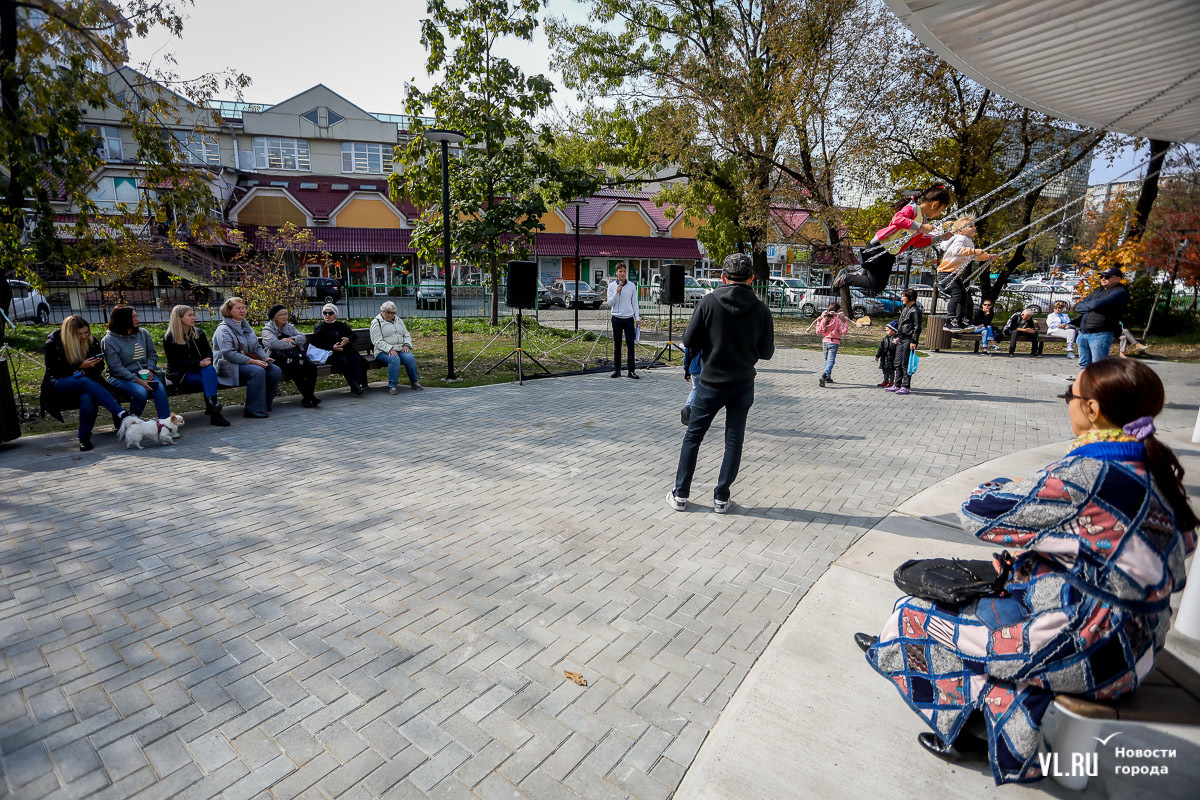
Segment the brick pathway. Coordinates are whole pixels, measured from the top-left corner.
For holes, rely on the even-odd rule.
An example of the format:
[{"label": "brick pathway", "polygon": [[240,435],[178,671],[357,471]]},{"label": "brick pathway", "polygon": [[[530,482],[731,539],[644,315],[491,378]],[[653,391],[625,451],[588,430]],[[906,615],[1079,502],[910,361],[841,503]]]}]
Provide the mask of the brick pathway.
[{"label": "brick pathway", "polygon": [[[668,798],[727,702],[787,615],[831,561],[899,501],[966,465],[1069,436],[1060,400],[1067,361],[945,356],[925,361],[908,399],[865,388],[879,379],[869,358],[842,357],[833,388],[817,389],[818,352],[783,351],[762,370],[732,514],[720,518],[701,506],[679,515],[665,507],[682,433],[677,411],[687,391],[678,369],[653,371],[637,382],[594,376],[465,390],[330,397],[319,412],[282,402],[270,421],[242,420],[223,430],[192,420],[178,446],[126,453],[101,434],[93,454],[72,453],[69,437],[43,437],[0,450],[0,649],[0,786],[20,797],[188,798],[399,797]],[[707,498],[720,460],[720,426],[702,450],[693,497]],[[1168,365],[1161,371],[1174,387],[1195,386],[1198,369]],[[1190,429],[1195,411],[1177,408],[1163,420]],[[564,668],[584,673],[587,689],[563,678]]]}]

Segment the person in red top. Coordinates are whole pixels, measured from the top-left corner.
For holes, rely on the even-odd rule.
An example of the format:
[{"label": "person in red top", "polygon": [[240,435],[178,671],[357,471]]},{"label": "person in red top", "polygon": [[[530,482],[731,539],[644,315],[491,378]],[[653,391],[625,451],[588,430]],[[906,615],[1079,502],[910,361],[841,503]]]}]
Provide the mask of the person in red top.
[{"label": "person in red top", "polygon": [[843,269],[835,278],[832,287],[840,290],[843,307],[852,308],[850,287],[861,287],[871,294],[878,293],[886,284],[893,270],[897,255],[906,250],[928,247],[933,243],[933,235],[945,239],[949,234],[935,233],[935,227],[925,220],[937,218],[946,212],[950,204],[950,195],[944,186],[935,183],[908,201],[902,200],[894,206],[894,215],[889,225],[879,230],[861,254],[862,265]]}]

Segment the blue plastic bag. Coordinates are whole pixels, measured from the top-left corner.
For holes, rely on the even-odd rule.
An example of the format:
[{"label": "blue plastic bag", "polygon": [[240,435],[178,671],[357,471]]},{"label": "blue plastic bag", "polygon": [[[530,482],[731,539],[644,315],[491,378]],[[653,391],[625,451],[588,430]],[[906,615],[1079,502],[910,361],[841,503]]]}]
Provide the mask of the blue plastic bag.
[{"label": "blue plastic bag", "polygon": [[910,350],[906,371],[908,375],[912,375],[916,373],[919,365],[919,358],[916,350]]}]

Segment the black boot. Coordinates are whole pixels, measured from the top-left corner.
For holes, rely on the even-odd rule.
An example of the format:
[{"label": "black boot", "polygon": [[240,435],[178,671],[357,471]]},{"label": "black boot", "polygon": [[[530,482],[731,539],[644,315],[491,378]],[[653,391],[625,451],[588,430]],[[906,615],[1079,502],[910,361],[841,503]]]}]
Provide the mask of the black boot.
[{"label": "black boot", "polygon": [[987,742],[961,732],[953,744],[947,745],[935,734],[931,732],[923,732],[918,735],[918,741],[923,748],[940,759],[952,763],[987,761],[988,755],[988,747]]},{"label": "black boot", "polygon": [[205,397],[206,408],[205,406],[205,414],[210,416],[210,424],[214,426],[225,427],[231,424],[221,413],[223,406],[217,402],[218,397]]},{"label": "black boot", "polygon": [[865,652],[872,646],[878,642],[878,636],[876,636],[860,632],[855,634],[853,637],[856,645]]}]

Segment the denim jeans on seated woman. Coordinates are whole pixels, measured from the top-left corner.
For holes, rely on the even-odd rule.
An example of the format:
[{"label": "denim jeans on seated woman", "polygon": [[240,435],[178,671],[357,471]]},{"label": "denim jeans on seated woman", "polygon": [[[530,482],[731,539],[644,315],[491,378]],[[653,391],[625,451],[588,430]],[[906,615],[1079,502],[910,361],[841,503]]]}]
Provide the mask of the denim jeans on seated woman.
[{"label": "denim jeans on seated woman", "polygon": [[69,376],[54,380],[54,389],[60,401],[60,407],[67,408],[77,403],[79,410],[79,422],[78,435],[81,440],[89,438],[93,429],[99,408],[103,407],[115,416],[125,411],[116,401],[108,390],[98,382],[87,376]]},{"label": "denim jeans on seated woman", "polygon": [[267,412],[275,396],[277,386],[282,376],[282,370],[276,364],[269,364],[266,369],[253,364],[242,364],[238,366],[241,385],[247,386],[244,410],[253,412],[258,411]]},{"label": "denim jeans on seated woman", "polygon": [[219,388],[217,375],[214,367],[211,365],[183,374],[179,387],[181,391],[192,392],[203,390],[203,396],[207,398],[217,396]]},{"label": "denim jeans on seated woman", "polygon": [[[151,395],[141,384],[134,381],[114,378],[110,378],[110,383],[123,390],[130,395],[130,413],[137,417],[141,416]],[[154,402],[158,419],[166,419],[171,413],[165,387],[161,381],[157,380],[151,384]]]},{"label": "denim jeans on seated woman", "polygon": [[410,383],[418,383],[418,375],[415,357],[412,353],[405,353],[397,351],[398,355],[394,356],[387,353],[377,353],[376,357],[387,365],[389,387],[394,387],[398,385],[399,375],[401,364],[406,370]]}]

